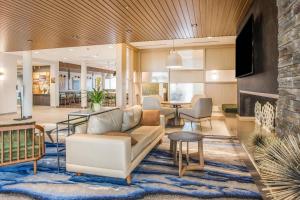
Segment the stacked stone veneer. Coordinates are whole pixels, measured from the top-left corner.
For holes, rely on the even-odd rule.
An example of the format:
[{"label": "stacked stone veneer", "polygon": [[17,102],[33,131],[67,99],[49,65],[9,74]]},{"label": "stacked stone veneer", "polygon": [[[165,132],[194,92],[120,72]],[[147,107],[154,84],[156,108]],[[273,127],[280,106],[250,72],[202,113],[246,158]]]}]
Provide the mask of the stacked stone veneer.
[{"label": "stacked stone veneer", "polygon": [[277,103],[276,132],[281,135],[284,135],[289,133],[296,134],[300,134],[300,0],[277,0],[278,12],[278,38],[279,60],[278,67],[279,99]]}]

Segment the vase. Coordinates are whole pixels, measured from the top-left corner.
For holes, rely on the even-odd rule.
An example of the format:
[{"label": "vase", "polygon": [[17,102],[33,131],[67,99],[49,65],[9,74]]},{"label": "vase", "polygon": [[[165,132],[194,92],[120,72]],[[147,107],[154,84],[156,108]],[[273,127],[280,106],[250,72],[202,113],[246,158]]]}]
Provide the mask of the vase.
[{"label": "vase", "polygon": [[93,103],[93,109],[96,113],[97,112],[101,110],[101,104],[99,103]]}]

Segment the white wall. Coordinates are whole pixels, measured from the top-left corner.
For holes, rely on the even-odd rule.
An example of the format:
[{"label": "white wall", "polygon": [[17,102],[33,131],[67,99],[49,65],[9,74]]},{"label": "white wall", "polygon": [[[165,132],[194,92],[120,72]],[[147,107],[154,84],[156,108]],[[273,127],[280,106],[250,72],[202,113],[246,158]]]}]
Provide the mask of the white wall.
[{"label": "white wall", "polygon": [[0,91],[0,114],[10,113],[17,112],[17,96],[16,92],[17,78],[17,56],[0,53],[0,71],[4,74],[0,79]]}]

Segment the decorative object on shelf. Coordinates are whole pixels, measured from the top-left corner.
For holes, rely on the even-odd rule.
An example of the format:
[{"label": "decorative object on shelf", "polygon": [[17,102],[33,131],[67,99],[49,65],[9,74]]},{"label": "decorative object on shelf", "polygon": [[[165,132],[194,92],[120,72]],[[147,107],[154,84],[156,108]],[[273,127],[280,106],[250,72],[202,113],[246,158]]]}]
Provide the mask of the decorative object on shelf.
[{"label": "decorative object on shelf", "polygon": [[262,107],[261,103],[260,103],[257,101],[256,100],[254,112],[255,114],[255,120],[256,124],[257,124],[261,125],[262,113]]},{"label": "decorative object on shelf", "polygon": [[262,113],[261,118],[262,124],[262,128],[269,132],[273,132],[275,129],[275,123],[274,125],[275,119],[275,109],[273,105],[271,103],[267,102],[262,108]]},{"label": "decorative object on shelf", "polygon": [[169,54],[167,58],[166,65],[167,68],[172,69],[176,69],[184,67],[182,65],[182,59],[181,57],[175,49],[174,44],[174,39],[173,41],[173,47]]},{"label": "decorative object on shelf", "polygon": [[267,186],[267,190],[268,196],[272,199],[284,200],[287,199],[300,199],[300,156],[300,135],[288,135],[282,139],[277,136],[277,140],[267,147],[263,149],[264,151],[264,155],[259,165],[261,176],[262,182]]},{"label": "decorative object on shelf", "polygon": [[97,112],[98,111],[102,108],[101,107],[103,101],[105,97],[105,92],[99,88],[95,89],[94,87],[93,90],[94,91],[89,92],[89,97],[91,101],[91,105],[93,110]]}]

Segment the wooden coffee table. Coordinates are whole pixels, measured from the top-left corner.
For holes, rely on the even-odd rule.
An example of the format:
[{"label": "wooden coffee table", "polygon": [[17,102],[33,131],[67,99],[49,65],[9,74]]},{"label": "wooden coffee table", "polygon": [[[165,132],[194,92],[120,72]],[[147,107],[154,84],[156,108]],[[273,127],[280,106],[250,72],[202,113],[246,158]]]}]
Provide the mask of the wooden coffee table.
[{"label": "wooden coffee table", "polygon": [[[179,142],[179,156],[178,154],[179,160],[179,164],[178,162],[179,170],[179,177],[180,177],[186,172],[184,171],[193,170],[202,170],[204,169],[204,165],[203,144],[203,135],[198,133],[183,131],[178,131],[180,132],[175,132],[168,135],[168,137],[170,140],[170,150],[173,154],[174,163],[176,166],[177,162],[177,142]],[[195,164],[190,164],[189,161],[189,142],[198,142],[198,147],[199,163]],[[183,166],[182,159],[182,144],[183,142],[187,142],[187,148],[186,157],[187,165]]]}]

